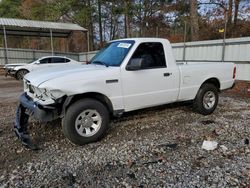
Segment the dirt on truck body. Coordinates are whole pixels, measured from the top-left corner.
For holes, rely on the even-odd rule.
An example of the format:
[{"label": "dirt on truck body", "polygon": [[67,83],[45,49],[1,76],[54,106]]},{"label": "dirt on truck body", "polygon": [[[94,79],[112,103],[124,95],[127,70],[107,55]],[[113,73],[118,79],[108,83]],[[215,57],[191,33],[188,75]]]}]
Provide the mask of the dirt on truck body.
[{"label": "dirt on truck body", "polygon": [[[40,123],[33,119],[30,123],[29,132],[33,139],[42,148],[37,151],[32,151],[22,146],[12,130],[19,96],[23,89],[22,83],[9,77],[0,76],[0,141],[1,145],[0,160],[0,187],[39,187],[44,186],[52,187],[56,186],[61,187],[109,187],[114,186],[151,187],[162,186],[171,187],[175,186],[180,187],[227,187],[231,186],[250,187],[250,148],[249,144],[250,126],[250,98],[246,96],[236,96],[228,91],[220,96],[217,110],[211,115],[205,116],[192,112],[190,104],[174,104],[132,112],[124,115],[120,119],[112,118],[108,136],[100,141],[82,146],[76,146],[70,143],[63,135],[60,125],[60,119],[49,123]],[[204,140],[216,141],[218,145],[216,149],[209,151],[201,148]]]}]

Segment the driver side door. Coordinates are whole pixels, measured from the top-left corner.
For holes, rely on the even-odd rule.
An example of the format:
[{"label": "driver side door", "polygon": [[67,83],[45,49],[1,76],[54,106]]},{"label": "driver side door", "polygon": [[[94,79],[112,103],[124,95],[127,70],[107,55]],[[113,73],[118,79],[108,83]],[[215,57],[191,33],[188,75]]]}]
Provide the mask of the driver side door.
[{"label": "driver side door", "polygon": [[164,104],[173,101],[177,100],[178,90],[178,77],[179,73],[178,70],[173,70],[169,69],[166,65],[166,60],[163,45],[158,42],[150,42],[146,43],[141,43],[138,47],[130,59],[136,59],[141,58],[144,64],[137,70],[128,70],[128,66],[131,61],[128,64],[126,68],[122,72],[122,81],[123,99],[124,103],[125,111],[129,111],[149,107]]}]

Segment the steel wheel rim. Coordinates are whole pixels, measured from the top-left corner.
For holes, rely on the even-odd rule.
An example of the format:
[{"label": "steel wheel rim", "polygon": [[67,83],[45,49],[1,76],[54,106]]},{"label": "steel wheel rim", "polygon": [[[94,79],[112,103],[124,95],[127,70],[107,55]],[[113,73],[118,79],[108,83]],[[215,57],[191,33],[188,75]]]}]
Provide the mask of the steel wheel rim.
[{"label": "steel wheel rim", "polygon": [[208,91],[204,94],[203,101],[203,105],[205,109],[209,109],[208,110],[213,108],[216,101],[216,97],[214,92],[210,91]]},{"label": "steel wheel rim", "polygon": [[80,113],[77,117],[75,121],[75,128],[78,134],[84,137],[88,137],[92,136],[98,132],[100,128],[102,123],[102,119],[100,113],[95,110],[92,109],[88,109]]}]

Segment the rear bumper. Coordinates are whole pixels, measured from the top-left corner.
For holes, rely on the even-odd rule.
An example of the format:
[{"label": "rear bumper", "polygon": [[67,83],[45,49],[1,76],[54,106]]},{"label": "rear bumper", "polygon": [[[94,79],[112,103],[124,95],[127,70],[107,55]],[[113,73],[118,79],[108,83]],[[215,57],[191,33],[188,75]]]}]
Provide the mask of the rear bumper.
[{"label": "rear bumper", "polygon": [[43,106],[38,103],[33,101],[26,93],[23,93],[20,97],[20,99],[19,100],[21,105],[26,109],[26,113],[32,116],[40,121],[45,122],[53,120],[58,118],[58,110],[56,107],[50,106]]}]

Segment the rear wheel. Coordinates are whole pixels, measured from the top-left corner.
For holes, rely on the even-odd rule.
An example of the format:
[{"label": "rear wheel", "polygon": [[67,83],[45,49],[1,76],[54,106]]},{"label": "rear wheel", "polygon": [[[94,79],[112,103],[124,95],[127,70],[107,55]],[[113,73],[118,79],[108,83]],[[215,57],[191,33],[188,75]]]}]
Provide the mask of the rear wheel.
[{"label": "rear wheel", "polygon": [[201,114],[205,115],[209,115],[210,114],[214,111],[217,106],[218,102],[218,89],[212,84],[206,83],[208,84],[203,84],[199,90],[194,101],[194,110]]},{"label": "rear wheel", "polygon": [[70,106],[65,115],[62,121],[62,125],[63,131],[66,137],[73,143],[78,145],[82,145],[88,143],[97,141],[102,138],[105,134],[108,128],[109,118],[109,113],[106,107],[100,102],[96,100],[92,99],[84,99],[76,102]]},{"label": "rear wheel", "polygon": [[19,70],[16,74],[16,79],[18,80],[22,80],[23,78],[29,71],[24,69]]}]

